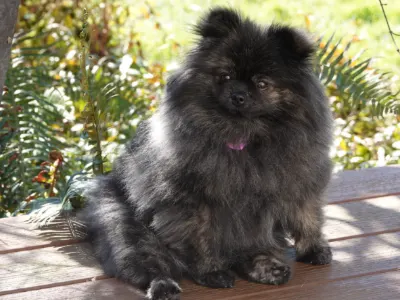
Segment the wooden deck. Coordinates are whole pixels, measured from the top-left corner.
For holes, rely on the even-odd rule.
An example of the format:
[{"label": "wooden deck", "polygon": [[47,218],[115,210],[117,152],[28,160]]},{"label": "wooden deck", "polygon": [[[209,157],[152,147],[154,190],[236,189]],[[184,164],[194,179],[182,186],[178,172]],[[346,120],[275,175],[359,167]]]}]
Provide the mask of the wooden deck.
[{"label": "wooden deck", "polygon": [[[291,299],[302,300],[335,299],[400,300],[400,165],[359,171],[350,171],[339,174],[333,181],[327,194],[328,204],[325,209],[327,219],[324,231],[333,249],[333,263],[329,266],[311,266],[293,262],[293,276],[288,284],[281,286],[269,286],[237,280],[234,289],[210,289],[198,286],[186,281],[182,282],[183,293],[181,299],[185,300],[216,299],[229,300],[272,299],[276,300]],[[0,296],[2,300],[41,299],[121,299],[141,300],[145,298],[141,292],[114,279],[104,276],[99,266],[91,255],[90,246],[77,240],[69,231],[65,223],[60,222],[44,230],[32,230],[24,217],[19,217],[0,220]]]}]

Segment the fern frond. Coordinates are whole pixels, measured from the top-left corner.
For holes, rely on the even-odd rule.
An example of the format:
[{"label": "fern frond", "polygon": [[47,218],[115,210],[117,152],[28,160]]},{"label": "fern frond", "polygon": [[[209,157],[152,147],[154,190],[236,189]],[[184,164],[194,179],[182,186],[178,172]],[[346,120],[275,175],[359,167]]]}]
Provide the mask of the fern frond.
[{"label": "fern frond", "polygon": [[103,160],[103,155],[101,145],[101,141],[103,140],[102,127],[99,116],[98,106],[98,102],[94,95],[91,85],[91,79],[90,68],[87,67],[87,62],[89,54],[89,48],[87,40],[90,37],[88,31],[89,24],[88,23],[89,16],[88,11],[84,8],[83,25],[80,35],[81,43],[80,56],[81,86],[82,94],[87,104],[84,113],[86,117],[85,124],[85,131],[90,139],[89,144],[93,145],[91,152],[93,155],[92,165],[94,174],[98,175],[104,173]]},{"label": "fern frond", "polygon": [[23,202],[22,205],[23,209],[28,210],[30,216],[29,221],[39,227],[43,227],[49,224],[59,216],[66,212],[71,211],[78,202],[80,207],[82,204],[82,195],[89,179],[91,178],[89,174],[84,172],[78,172],[71,176],[69,180],[67,181],[65,191],[62,193],[60,198],[41,198],[33,200],[29,203]]},{"label": "fern frond", "polygon": [[350,41],[342,48],[341,38],[338,42],[333,43],[333,34],[325,43],[321,37],[318,41],[320,47],[317,55],[318,61],[315,71],[320,79],[326,86],[331,87],[337,92],[337,96],[343,101],[343,114],[347,115],[355,111],[359,111],[368,107],[374,115],[381,116],[386,113],[398,113],[400,106],[399,94],[391,91],[390,81],[388,77],[388,73],[383,73],[378,70],[371,68],[371,58],[360,61],[355,56],[350,57],[348,53],[352,43]]},{"label": "fern frond", "polygon": [[63,117],[55,105],[44,96],[45,91],[54,85],[54,79],[49,75],[50,71],[42,60],[47,60],[52,57],[45,49],[30,48],[28,56],[35,55],[36,64],[31,64],[29,58],[25,57],[25,51],[14,50],[13,55],[6,79],[7,92],[3,98],[0,109],[0,161],[0,188],[2,192],[0,196],[0,216],[7,213],[12,213],[19,209],[19,204],[30,195],[43,193],[43,188],[38,184],[31,183],[33,179],[40,169],[40,164],[47,159],[49,152],[56,149],[63,149],[66,145],[57,135],[52,126],[58,123],[61,128]]}]

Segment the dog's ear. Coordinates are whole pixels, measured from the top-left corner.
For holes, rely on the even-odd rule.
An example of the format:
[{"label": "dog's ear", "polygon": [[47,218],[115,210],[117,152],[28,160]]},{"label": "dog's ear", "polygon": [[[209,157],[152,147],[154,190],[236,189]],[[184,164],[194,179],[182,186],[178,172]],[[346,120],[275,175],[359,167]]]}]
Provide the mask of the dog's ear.
[{"label": "dog's ear", "polygon": [[272,25],[268,31],[269,37],[275,41],[279,48],[279,51],[285,59],[292,60],[300,62],[306,62],[310,60],[313,56],[316,49],[314,43],[307,33],[297,29],[286,26]]},{"label": "dog's ear", "polygon": [[201,20],[195,27],[195,33],[196,33],[205,38],[221,38],[226,36],[232,31],[239,27],[242,21],[239,13],[231,9],[219,7],[210,10]]}]

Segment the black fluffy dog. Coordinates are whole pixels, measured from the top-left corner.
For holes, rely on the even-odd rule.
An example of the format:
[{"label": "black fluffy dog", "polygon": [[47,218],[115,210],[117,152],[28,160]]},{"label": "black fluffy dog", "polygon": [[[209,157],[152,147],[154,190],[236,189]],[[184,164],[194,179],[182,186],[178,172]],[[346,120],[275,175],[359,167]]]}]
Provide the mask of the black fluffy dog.
[{"label": "black fluffy dog", "polygon": [[201,285],[217,288],[233,286],[235,278],[231,271],[249,280],[267,284],[283,284],[290,278],[290,269],[283,256],[287,236],[294,238],[298,261],[315,264],[328,264],[331,260],[331,250],[320,232],[323,221],[321,197],[330,178],[331,166],[329,151],[331,140],[331,115],[323,89],[312,71],[313,44],[305,34],[296,29],[279,25],[259,26],[230,9],[214,8],[195,27],[200,38],[194,50],[189,53],[182,68],[172,75],[167,84],[165,97],[155,115],[140,125],[135,138],[117,160],[113,170],[108,176],[97,178],[87,193],[88,203],[82,217],[85,222],[96,253],[107,274],[146,289],[149,299],[179,299],[180,288],[177,281],[183,276],[188,276]]}]

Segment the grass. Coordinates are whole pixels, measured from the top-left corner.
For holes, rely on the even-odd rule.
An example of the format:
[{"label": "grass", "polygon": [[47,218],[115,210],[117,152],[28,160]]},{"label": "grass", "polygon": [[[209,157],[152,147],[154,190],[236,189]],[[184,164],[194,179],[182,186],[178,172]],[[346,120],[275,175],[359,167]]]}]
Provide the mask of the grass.
[{"label": "grass", "polygon": [[[170,61],[179,57],[186,51],[193,41],[194,36],[190,33],[190,27],[204,11],[213,5],[225,5],[242,10],[245,14],[262,23],[279,22],[307,28],[317,36],[335,34],[336,38],[344,37],[344,41],[353,40],[351,55],[365,49],[365,57],[373,57],[375,66],[385,71],[389,71],[400,76],[400,56],[397,52],[391,40],[378,0],[269,0],[256,0],[246,1],[232,0],[228,1],[212,0],[203,1],[199,0],[151,0],[147,1],[154,9],[156,16],[145,18],[132,24],[137,32],[145,37],[144,44],[145,53],[149,54],[148,58],[152,60]],[[400,0],[385,0],[387,14],[393,31],[400,33]],[[154,19],[158,20],[163,28],[163,31],[149,30],[149,26],[154,26]],[[135,12],[139,15],[146,11],[145,1],[143,1],[143,8]],[[179,46],[178,56],[172,49],[176,42]]]}]

